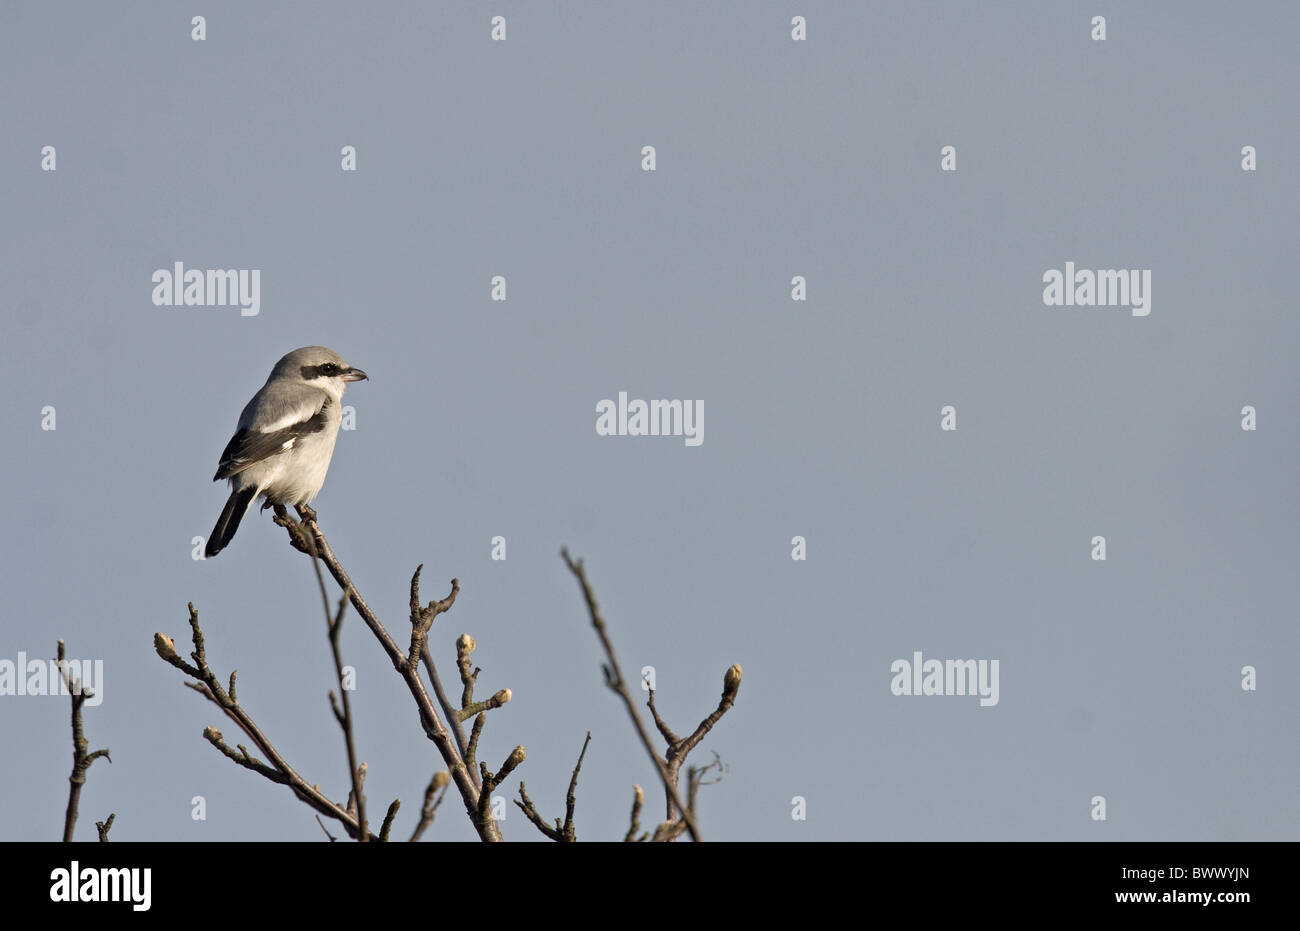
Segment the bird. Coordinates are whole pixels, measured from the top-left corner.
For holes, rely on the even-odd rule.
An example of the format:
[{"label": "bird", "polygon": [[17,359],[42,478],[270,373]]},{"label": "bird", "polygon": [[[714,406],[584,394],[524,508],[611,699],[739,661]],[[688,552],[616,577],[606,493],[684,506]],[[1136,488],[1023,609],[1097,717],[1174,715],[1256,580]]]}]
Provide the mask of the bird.
[{"label": "bird", "polygon": [[320,491],[330,463],[341,422],[341,400],[347,383],[367,379],[367,372],[349,365],[337,352],[322,346],[306,346],[287,353],[275,365],[266,382],[241,411],[236,431],[223,451],[213,481],[229,480],[232,491],[205,545],[205,557],[213,557],[228,546],[253,500],[264,497],[263,509],[272,505],[307,507]]}]

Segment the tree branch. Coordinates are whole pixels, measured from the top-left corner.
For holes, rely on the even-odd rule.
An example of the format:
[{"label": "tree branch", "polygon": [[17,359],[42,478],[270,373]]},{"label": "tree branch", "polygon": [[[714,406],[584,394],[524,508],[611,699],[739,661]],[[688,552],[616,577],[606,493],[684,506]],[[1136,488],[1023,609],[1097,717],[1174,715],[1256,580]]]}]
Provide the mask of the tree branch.
[{"label": "tree branch", "polygon": [[651,712],[655,725],[669,745],[677,743],[680,739],[669,727],[666,723],[660,716],[654,703],[655,691],[653,688],[647,686],[647,690],[649,694],[648,701],[648,706]]},{"label": "tree branch", "polygon": [[573,561],[565,548],[561,555],[581,587],[591,620],[607,656],[607,663],[604,668],[607,685],[621,698],[632,720],[642,743],[660,775],[668,798],[669,817],[672,821],[674,809],[679,814],[692,838],[698,842],[701,838],[694,816],[683,803],[677,791],[675,773],[670,774],[667,763],[657,752],[634,703],[621,670],[611,641],[581,560]]},{"label": "tree branch", "polygon": [[468,745],[463,723],[447,695],[443,687],[429,648],[426,641],[421,657],[439,704],[448,721],[453,723],[453,731],[461,758],[466,761],[468,771],[478,786],[480,776],[471,760],[472,754]]},{"label": "tree branch", "polygon": [[[454,738],[439,716],[419,674],[419,659],[434,617],[450,609],[459,591],[459,582],[453,578],[451,591],[447,598],[412,612],[412,636],[408,651],[403,653],[374,612],[362,597],[334,553],[313,515],[300,509],[301,523],[290,518],[284,508],[277,506],[275,522],[287,529],[292,546],[310,554],[314,550],[378,641],[394,667],[402,677],[415,702],[423,730],[439,751],[462,798],[463,803],[482,841],[502,840],[499,828],[493,819],[483,821],[480,815],[482,790],[467,768]],[[412,581],[412,608],[419,606],[418,569]]]},{"label": "tree branch", "polygon": [[[71,696],[71,722],[73,745],[73,766],[69,778],[70,786],[63,833],[63,842],[72,841],[79,810],[79,799],[82,787],[86,781],[86,773],[95,760],[102,757],[111,762],[110,751],[106,748],[87,753],[88,742],[84,734],[82,715],[82,707],[87,698],[93,697],[93,692],[82,687],[81,680],[73,680],[69,672],[65,655],[65,643],[60,638],[57,642],[57,666]],[[107,831],[115,816],[111,815],[100,829],[100,841],[107,841]]]},{"label": "tree branch", "polygon": [[479,803],[479,816],[481,820],[495,823],[490,811],[491,801],[491,794],[526,758],[525,748],[521,745],[513,750],[504,762],[499,772],[494,774],[487,769],[486,764],[480,763],[480,770],[482,778],[482,790]]},{"label": "tree branch", "polygon": [[419,841],[425,831],[432,823],[445,794],[445,790],[450,781],[450,774],[443,769],[434,774],[425,792],[421,817],[410,838],[411,842]]},{"label": "tree branch", "polygon": [[389,841],[389,837],[393,821],[400,806],[400,799],[395,799],[390,805],[381,826],[380,840],[384,842]]},{"label": "tree branch", "polygon": [[[329,694],[335,716],[343,731],[355,809],[359,825],[358,841],[366,842],[369,836],[365,809],[365,803],[360,775],[362,763],[358,765],[349,691],[345,685],[345,677],[340,645],[340,635],[349,593],[345,590],[340,599],[335,614],[331,617],[327,600],[325,605],[329,639],[339,686],[339,694],[342,707],[340,711],[333,692]],[[324,581],[317,556],[313,555],[313,564],[323,598],[327,598]]]},{"label": "tree branch", "polygon": [[226,743],[221,732],[214,727],[206,727],[203,736],[228,758],[276,783],[288,786],[298,797],[319,813],[340,822],[352,837],[360,831],[360,824],[354,815],[325,796],[317,785],[310,785],[287,763],[236,699],[227,692],[206,661],[205,644],[196,609],[191,602],[189,610],[194,650],[191,654],[192,664],[187,662],[176,653],[174,640],[160,633],[154,635],[155,650],[161,658],[197,682],[187,684],[219,707],[248,735],[270,764],[253,757],[241,743],[235,751]]},{"label": "tree branch", "polygon": [[625,842],[643,841],[650,835],[643,833],[638,836],[640,829],[639,816],[644,803],[644,791],[640,785],[634,785],[634,800],[630,817],[630,826],[624,838]]},{"label": "tree branch", "polygon": [[[719,703],[715,710],[703,719],[692,734],[685,738],[679,738],[671,741],[666,753],[667,772],[676,785],[679,772],[687,756],[730,708],[734,706],[735,699],[741,682],[743,670],[739,664],[733,664],[724,674],[723,687]],[[688,779],[688,805],[694,813],[694,793],[699,786],[692,787]],[[705,770],[715,765],[721,765],[721,761],[715,757],[715,763],[709,765]],[[654,693],[651,689],[650,700],[652,704]]]},{"label": "tree branch", "polygon": [[591,739],[590,732],[587,732],[578,760],[572,773],[566,797],[566,813],[563,825],[557,817],[554,829],[548,825],[537,810],[535,805],[526,793],[525,784],[521,780],[520,791],[521,800],[515,800],[515,803],[544,835],[556,842],[576,842],[576,834],[574,823],[574,814],[576,806],[576,788],[578,776],[586,751]]}]

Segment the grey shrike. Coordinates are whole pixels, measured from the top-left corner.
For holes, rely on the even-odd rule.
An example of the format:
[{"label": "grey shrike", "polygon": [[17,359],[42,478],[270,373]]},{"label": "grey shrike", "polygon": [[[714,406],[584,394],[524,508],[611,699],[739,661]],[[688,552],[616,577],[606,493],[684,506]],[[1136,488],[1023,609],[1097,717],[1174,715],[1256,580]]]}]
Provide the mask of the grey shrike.
[{"label": "grey shrike", "polygon": [[214,480],[230,479],[231,493],[206,544],[205,557],[213,557],[229,544],[249,507],[258,496],[266,498],[263,507],[274,505],[307,506],[322,487],[332,456],[341,421],[341,399],[347,383],[367,378],[366,372],[348,365],[336,352],[318,345],[290,351],[277,362],[266,382],[243,409],[235,433],[222,454]]}]

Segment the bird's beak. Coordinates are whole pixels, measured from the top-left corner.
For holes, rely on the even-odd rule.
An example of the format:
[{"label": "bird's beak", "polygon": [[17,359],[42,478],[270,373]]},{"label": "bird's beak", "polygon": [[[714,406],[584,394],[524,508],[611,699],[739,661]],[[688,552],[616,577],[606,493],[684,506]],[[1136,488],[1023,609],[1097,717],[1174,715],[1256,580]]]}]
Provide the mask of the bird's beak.
[{"label": "bird's beak", "polygon": [[349,367],[347,371],[343,376],[345,382],[351,382],[368,379],[367,374],[361,369],[353,367]]}]

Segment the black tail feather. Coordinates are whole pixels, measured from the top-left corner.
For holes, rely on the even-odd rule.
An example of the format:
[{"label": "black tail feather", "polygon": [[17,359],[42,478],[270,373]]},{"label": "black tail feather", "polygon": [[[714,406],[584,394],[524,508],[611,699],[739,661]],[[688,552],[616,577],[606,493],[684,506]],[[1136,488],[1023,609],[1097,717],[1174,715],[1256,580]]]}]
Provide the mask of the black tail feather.
[{"label": "black tail feather", "polygon": [[205,558],[214,556],[227,546],[233,537],[246,511],[257,493],[257,487],[249,487],[232,492],[226,503],[205,547]]}]

